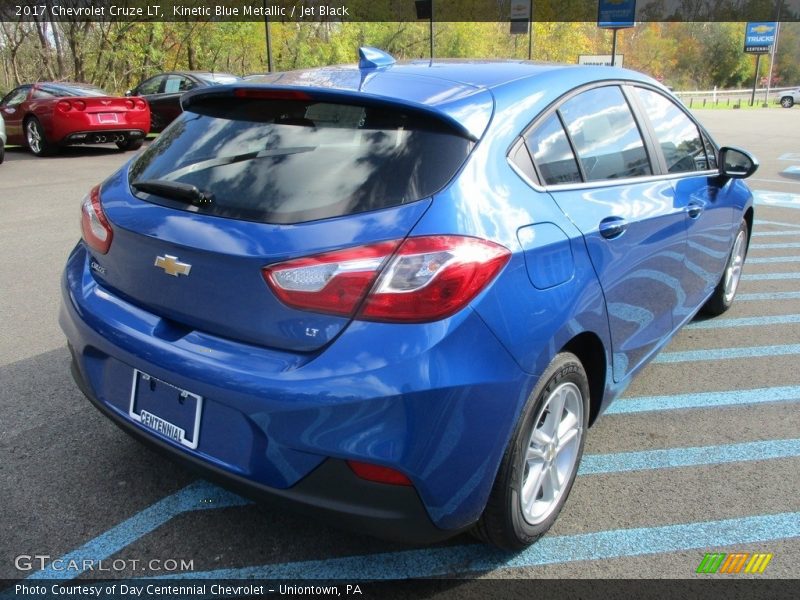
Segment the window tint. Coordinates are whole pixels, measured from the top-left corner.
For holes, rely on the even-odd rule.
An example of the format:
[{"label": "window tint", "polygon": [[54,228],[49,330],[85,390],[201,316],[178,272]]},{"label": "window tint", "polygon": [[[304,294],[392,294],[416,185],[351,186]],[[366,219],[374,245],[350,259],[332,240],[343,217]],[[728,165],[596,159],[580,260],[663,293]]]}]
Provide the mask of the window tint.
[{"label": "window tint", "polygon": [[718,168],[717,153],[716,149],[713,144],[706,135],[701,133],[708,161],[707,167],[710,171]]},{"label": "window tint", "polygon": [[536,182],[538,179],[529,153],[523,141],[521,139],[512,150],[509,155],[509,158],[514,165],[530,180]]},{"label": "window tint", "polygon": [[159,93],[159,89],[162,81],[164,80],[164,76],[157,76],[147,81],[140,85],[137,91],[138,95],[148,95],[155,94]]},{"label": "window tint", "polygon": [[187,91],[194,87],[194,83],[186,77],[173,75],[167,77],[164,89],[164,93],[177,93]]},{"label": "window tint", "polygon": [[651,175],[652,171],[642,138],[626,100],[619,87],[609,86],[594,89],[584,92],[564,103],[559,110],[571,137],[582,166],[587,181],[593,181]]},{"label": "window tint", "polygon": [[429,197],[446,185],[469,155],[473,143],[441,121],[421,113],[378,107],[326,103],[308,100],[235,99],[226,95],[196,103],[134,161],[130,169],[130,181],[158,179],[194,185],[214,199],[208,204],[193,206],[156,196],[140,194],[143,199],[172,207],[229,218],[274,223],[294,223],[386,208]]},{"label": "window tint", "polygon": [[545,120],[527,140],[529,150],[545,184],[551,184],[581,182],[581,175],[569,142],[557,115],[553,114]]},{"label": "window tint", "polygon": [[18,88],[10,93],[2,100],[2,105],[10,107],[13,107],[18,105],[25,101],[28,95],[29,89],[28,85],[25,87]]},{"label": "window tint", "polygon": [[708,168],[705,152],[698,128],[694,122],[679,108],[670,100],[656,92],[640,88],[635,89],[654,128],[657,140],[665,157],[668,170],[671,173],[702,171]]}]

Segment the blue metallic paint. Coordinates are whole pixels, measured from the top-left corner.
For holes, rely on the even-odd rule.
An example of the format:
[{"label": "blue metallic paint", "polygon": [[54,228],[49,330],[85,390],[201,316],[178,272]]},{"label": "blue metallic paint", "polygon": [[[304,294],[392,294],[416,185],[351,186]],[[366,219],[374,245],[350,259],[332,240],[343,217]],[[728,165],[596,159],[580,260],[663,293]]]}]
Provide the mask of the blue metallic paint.
[{"label": "blue metallic paint", "polygon": [[[340,99],[362,94],[375,101],[422,107],[459,124],[479,142],[457,176],[434,198],[391,209],[300,225],[278,226],[200,216],[138,201],[127,188],[126,166],[103,184],[103,205],[121,245],[94,259],[106,269],[105,276],[90,270],[90,254],[82,243],[71,253],[64,275],[61,323],[91,388],[101,401],[124,417],[133,366],[206,398],[198,451],[175,446],[175,453],[187,453],[273,488],[290,488],[328,457],[360,460],[394,467],[409,476],[435,525],[456,530],[475,521],[485,506],[500,460],[526,398],[552,357],[579,335],[592,335],[602,346],[606,378],[593,412],[602,411],[675,331],[699,309],[715,283],[739,218],[753,201],[745,184],[733,180],[717,193],[707,178],[685,181],[658,179],[630,185],[550,192],[533,187],[514,172],[506,158],[510,145],[534,118],[568,91],[596,80],[625,80],[657,85],[644,76],[621,69],[542,67],[524,63],[475,64],[406,64],[377,69],[324,69],[266,76],[261,85],[321,88]],[[406,325],[354,321],[293,310],[279,303],[258,278],[258,266],[298,256],[381,240],[440,233],[468,235],[491,240],[509,248],[513,256],[498,278],[457,315],[434,323]],[[134,258],[172,251],[215,273],[216,287],[188,278],[159,282],[158,287]],[[162,315],[124,299],[129,286],[151,287],[146,305],[173,306],[178,295],[187,298],[187,312]],[[609,215],[626,217],[630,227],[613,241],[599,236],[599,223]],[[235,323],[257,314],[251,329],[217,326],[214,311],[236,311]],[[713,207],[691,223],[685,209],[690,198]],[[321,329],[324,337],[309,342],[299,334],[307,326]],[[206,93],[227,93],[224,86]],[[184,324],[175,329],[169,317]]]}]

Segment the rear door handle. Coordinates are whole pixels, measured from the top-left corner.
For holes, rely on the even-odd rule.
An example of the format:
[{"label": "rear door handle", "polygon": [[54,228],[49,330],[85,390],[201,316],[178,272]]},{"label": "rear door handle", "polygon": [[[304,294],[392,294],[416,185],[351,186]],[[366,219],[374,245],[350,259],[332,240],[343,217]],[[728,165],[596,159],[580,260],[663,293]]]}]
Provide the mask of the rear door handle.
[{"label": "rear door handle", "polygon": [[692,202],[687,205],[686,210],[687,213],[690,218],[695,219],[700,216],[704,209],[704,205],[696,202]]},{"label": "rear door handle", "polygon": [[626,230],[628,226],[628,222],[623,218],[614,216],[615,217],[608,217],[602,220],[599,225],[599,231],[602,236],[607,239],[614,239],[622,235]]}]

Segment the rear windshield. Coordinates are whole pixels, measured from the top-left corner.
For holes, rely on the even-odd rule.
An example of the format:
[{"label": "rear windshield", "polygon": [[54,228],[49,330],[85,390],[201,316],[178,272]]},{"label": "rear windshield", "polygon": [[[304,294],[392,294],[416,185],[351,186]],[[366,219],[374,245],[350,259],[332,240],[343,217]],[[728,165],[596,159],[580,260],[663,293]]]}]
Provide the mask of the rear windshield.
[{"label": "rear windshield", "polygon": [[271,223],[293,223],[352,214],[400,205],[429,197],[447,184],[468,156],[473,144],[443,122],[423,114],[390,108],[300,100],[274,100],[208,97],[171,125],[130,167],[129,181],[155,180],[193,185],[211,201],[189,203],[134,190],[137,196],[158,204],[222,217]]}]

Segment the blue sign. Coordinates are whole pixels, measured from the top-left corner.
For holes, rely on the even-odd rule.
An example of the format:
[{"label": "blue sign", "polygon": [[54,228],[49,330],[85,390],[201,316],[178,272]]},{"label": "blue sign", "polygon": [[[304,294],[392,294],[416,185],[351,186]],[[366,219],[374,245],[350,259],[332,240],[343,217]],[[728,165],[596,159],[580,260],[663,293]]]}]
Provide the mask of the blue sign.
[{"label": "blue sign", "polygon": [[746,27],[744,50],[747,53],[768,53],[775,41],[777,29],[777,23],[773,22],[747,22]]},{"label": "blue sign", "polygon": [[636,0],[599,0],[598,7],[598,26],[602,28],[629,28],[634,26],[636,7]]}]

